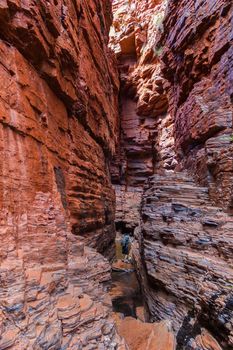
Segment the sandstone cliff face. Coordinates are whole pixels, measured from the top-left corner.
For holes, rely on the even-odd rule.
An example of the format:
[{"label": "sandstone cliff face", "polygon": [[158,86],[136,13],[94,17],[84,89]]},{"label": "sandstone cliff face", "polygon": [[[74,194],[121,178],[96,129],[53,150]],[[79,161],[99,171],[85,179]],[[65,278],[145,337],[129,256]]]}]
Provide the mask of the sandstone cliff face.
[{"label": "sandstone cliff face", "polygon": [[145,180],[159,168],[173,169],[176,165],[174,149],[172,120],[167,112],[168,101],[163,86],[164,81],[161,75],[161,67],[159,59],[159,53],[155,49],[155,44],[159,37],[161,28],[159,26],[164,16],[165,6],[162,1],[138,1],[132,0],[127,3],[123,1],[113,1],[113,8],[114,20],[110,34],[110,45],[117,55],[121,84],[120,103],[121,107],[119,145],[116,156],[112,163],[112,180],[115,185],[117,198],[116,221],[124,223],[123,228],[131,230],[138,224],[140,215],[139,210],[142,190]]},{"label": "sandstone cliff face", "polygon": [[[96,2],[74,4],[72,1],[41,2],[26,1],[21,4],[17,1],[1,1],[1,55],[2,65],[1,94],[2,92],[1,116],[4,139],[12,134],[18,137],[20,141],[11,142],[11,150],[15,148],[14,144],[22,143],[21,154],[15,154],[16,160],[8,153],[16,169],[16,161],[26,164],[35,173],[24,175],[31,177],[31,181],[23,180],[29,183],[35,181],[38,185],[34,192],[42,188],[42,184],[47,183],[43,192],[50,191],[55,181],[62,198],[63,207],[70,212],[72,229],[75,234],[91,236],[92,245],[103,250],[113,238],[111,223],[113,216],[114,196],[108,177],[108,160],[115,147],[117,124],[117,95],[118,81],[112,57],[107,47],[107,36],[111,18],[110,5],[98,6]],[[16,175],[17,168],[14,174],[18,181],[22,184],[23,175]],[[27,155],[27,149],[31,149],[31,155]],[[5,177],[10,169],[6,170]],[[21,137],[24,142],[20,142]]]},{"label": "sandstone cliff face", "polygon": [[[108,32],[111,21],[111,10],[110,1],[36,1],[0,0],[0,153],[1,157],[0,172],[1,233],[0,271],[1,275],[0,304],[0,349],[89,349],[98,347],[105,349],[115,348],[117,337],[110,314],[110,303],[106,298],[102,283],[110,278],[108,263],[98,254],[83,245],[87,243],[104,253],[114,239],[114,193],[110,183],[109,170],[109,158],[115,147],[117,124],[117,99],[118,79],[107,44]],[[84,236],[84,242],[74,235]]]},{"label": "sandstone cliff face", "polygon": [[169,1],[166,16],[163,25],[164,30],[160,42],[157,46],[162,51],[163,73],[167,81],[167,87],[169,94],[169,109],[174,121],[174,131],[176,151],[183,168],[187,168],[200,183],[209,187],[211,198],[231,211],[233,194],[233,163],[232,122],[233,118],[232,99],[232,51],[232,27],[233,5],[231,1],[203,1],[193,2],[185,1]]},{"label": "sandstone cliff face", "polygon": [[[233,218],[219,208],[212,206],[209,200],[207,187],[199,187],[184,173],[170,173],[165,175],[155,175],[147,183],[143,197],[141,230],[139,234],[140,250],[146,273],[142,278],[148,305],[153,320],[169,319],[173,321],[173,326],[177,332],[177,341],[180,348],[191,346],[194,336],[200,333],[201,327],[207,327],[225,346],[233,344],[233,326],[232,291],[233,271],[232,267],[233,227]],[[138,266],[140,272],[144,266]]]}]

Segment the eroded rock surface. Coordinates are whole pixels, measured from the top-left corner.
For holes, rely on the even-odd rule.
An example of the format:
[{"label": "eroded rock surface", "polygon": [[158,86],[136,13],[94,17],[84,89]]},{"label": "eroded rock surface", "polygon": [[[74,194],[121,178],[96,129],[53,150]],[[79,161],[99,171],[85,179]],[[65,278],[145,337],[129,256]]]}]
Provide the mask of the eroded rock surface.
[{"label": "eroded rock surface", "polygon": [[156,47],[162,51],[161,57],[163,64],[162,72],[167,81],[167,86],[169,105],[169,110],[174,121],[174,132],[176,151],[181,168],[186,168],[194,175],[196,180],[203,185],[209,187],[211,198],[220,205],[231,210],[233,194],[233,161],[232,124],[233,120],[232,95],[233,48],[232,44],[233,30],[232,24],[233,12],[233,3],[227,0],[215,1],[194,1],[184,0],[182,1],[168,1],[168,5],[160,41]]},{"label": "eroded rock surface", "polygon": [[[223,212],[220,208],[212,206],[208,196],[208,189],[204,187],[199,187],[185,173],[163,174],[151,177],[145,189],[143,197],[141,231],[138,232],[140,245],[135,255],[144,290],[152,320],[170,319],[173,323],[173,327],[177,332],[177,341],[180,348],[188,349],[196,335],[201,333],[200,328],[205,326],[225,347],[233,345],[233,311],[232,306],[233,270],[232,266],[233,260],[232,250],[233,244],[233,217]],[[196,341],[200,344],[205,337],[200,335]]]},{"label": "eroded rock surface", "polygon": [[[117,124],[117,96],[118,80],[112,55],[107,46],[108,29],[111,22],[111,14],[109,1],[100,6],[95,1],[74,4],[73,1],[40,2],[26,1],[21,4],[17,1],[2,1],[0,10],[1,22],[1,114],[2,138],[9,141],[9,145],[2,145],[3,158],[11,155],[11,165],[5,162],[12,169],[6,169],[4,176],[7,177],[10,170],[14,173],[13,167],[17,168],[16,162],[23,163],[15,171],[21,174],[15,174],[15,186],[23,181],[30,183],[37,182],[39,189],[45,183],[43,191],[50,191],[55,177],[64,208],[69,210],[72,230],[76,234],[86,236],[91,245],[103,251],[113,239],[114,195],[109,179],[108,168],[109,158],[115,147]],[[24,174],[25,166],[31,169]],[[30,158],[26,150],[31,150]],[[21,152],[16,150],[21,146]],[[10,148],[8,153],[6,147]],[[32,168],[33,173],[29,174]],[[31,180],[26,179],[30,176]]]},{"label": "eroded rock surface", "polygon": [[[115,196],[110,181],[110,161],[116,148],[116,155],[111,164],[112,180],[116,188],[117,206],[116,222],[121,231],[132,233],[141,220],[141,225],[136,231],[137,240],[134,245],[134,255],[152,320],[169,320],[177,335],[177,349],[208,350],[230,349],[233,345],[232,302],[232,245],[233,219],[219,207],[232,211],[233,170],[232,147],[232,22],[233,4],[228,0],[212,1],[113,0],[114,18],[110,43],[117,56],[122,86],[120,96],[121,121],[118,121],[118,92],[119,84],[115,60],[108,46],[108,35],[112,20],[111,1],[35,0],[0,0],[0,153],[2,161],[0,165],[1,240],[0,261],[0,349],[123,349],[127,347],[117,335],[104,285],[110,278],[108,262],[87,244],[110,258],[113,254]],[[151,341],[163,333],[163,347],[170,346],[171,329],[156,333],[149,324],[148,343],[140,339],[131,345],[151,348]],[[171,173],[175,170],[187,169],[203,187],[199,187],[186,173]],[[146,187],[140,208],[144,182],[153,174]],[[171,172],[163,175],[164,169]]]},{"label": "eroded rock surface", "polygon": [[116,156],[113,160],[111,168],[112,181],[115,185],[117,201],[116,212],[116,223],[123,223],[127,230],[131,230],[137,226],[140,220],[139,210],[142,190],[145,180],[159,168],[173,169],[177,164],[174,149],[173,126],[172,120],[167,112],[168,102],[166,93],[163,87],[164,80],[161,74],[160,52],[156,51],[156,43],[160,36],[161,27],[165,12],[166,6],[162,1],[140,1],[132,0],[127,2],[116,0],[113,4],[113,25],[110,32],[110,44],[117,56],[121,82],[120,105],[120,128],[119,143]]},{"label": "eroded rock surface", "polygon": [[[108,262],[99,254],[83,245],[88,243],[102,252],[106,252],[114,238],[114,192],[111,186],[108,168],[109,159],[115,148],[117,124],[117,99],[118,79],[112,57],[107,46],[111,15],[110,1],[35,1],[1,0],[0,5],[0,199],[1,206],[0,295],[0,349],[7,349],[103,349],[115,349],[121,342],[116,333],[111,315],[111,305],[103,285],[110,277]],[[77,236],[83,236],[83,241]]]},{"label": "eroded rock surface", "polygon": [[[114,1],[114,18],[110,43],[117,54],[122,85],[121,92],[121,124],[120,145],[112,170],[113,183],[117,185],[117,221],[127,222],[123,227],[135,228],[141,219],[141,226],[134,231],[137,239],[133,246],[133,252],[152,321],[170,319],[177,334],[177,349],[215,349],[232,347],[232,271],[232,215],[232,186],[233,182],[232,133],[232,28],[233,4],[229,1],[172,1]],[[141,208],[140,203],[143,185],[150,174],[157,174],[147,182]],[[137,189],[137,203],[134,195]],[[227,209],[228,215],[221,208]]]}]

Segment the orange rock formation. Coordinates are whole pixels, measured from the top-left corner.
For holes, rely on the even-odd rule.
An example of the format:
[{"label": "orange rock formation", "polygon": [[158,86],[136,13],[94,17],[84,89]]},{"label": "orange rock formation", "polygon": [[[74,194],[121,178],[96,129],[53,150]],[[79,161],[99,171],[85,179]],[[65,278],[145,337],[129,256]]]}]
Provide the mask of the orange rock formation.
[{"label": "orange rock formation", "polygon": [[[177,350],[230,350],[233,345],[233,250],[233,143],[232,74],[233,2],[228,0],[163,0],[37,0],[0,0],[0,221],[0,349],[25,350],[130,349],[173,350],[177,342]],[[115,206],[117,230],[134,234],[133,253],[150,321],[161,321],[153,325],[130,319],[114,321],[106,284],[110,279],[110,265],[103,255],[111,260],[114,254],[115,224]]]},{"label": "orange rock formation", "polygon": [[108,255],[108,249],[114,239],[114,192],[111,186],[108,169],[110,157],[114,150],[116,141],[118,77],[113,57],[108,48],[108,33],[111,22],[111,10],[110,1],[101,2],[91,1],[61,1],[5,0],[0,2],[0,149],[1,160],[0,167],[1,238],[0,261],[0,349],[67,349],[114,348],[116,342],[122,343],[116,333],[111,315],[111,301],[107,297],[102,283],[110,279],[110,266],[103,257],[91,249],[84,247],[84,242]]}]

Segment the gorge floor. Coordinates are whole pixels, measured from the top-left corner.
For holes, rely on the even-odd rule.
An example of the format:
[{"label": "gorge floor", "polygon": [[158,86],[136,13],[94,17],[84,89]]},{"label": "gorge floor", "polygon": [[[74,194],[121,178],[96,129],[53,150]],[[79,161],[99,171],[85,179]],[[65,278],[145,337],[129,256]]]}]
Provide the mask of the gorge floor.
[{"label": "gorge floor", "polygon": [[111,288],[110,293],[112,299],[113,311],[118,314],[118,316],[123,318],[128,317],[140,318],[144,320],[144,315],[143,298],[140,287],[137,277],[135,269],[132,263],[128,262],[124,262],[124,256],[121,252],[120,237],[118,237],[115,244],[116,250],[116,257],[114,262],[112,266],[112,284]]},{"label": "gorge floor", "polygon": [[133,262],[124,262],[124,256],[121,252],[120,236],[117,236],[116,243],[116,257],[114,262],[112,265],[112,283],[110,291],[110,295],[112,299],[112,304],[114,315],[114,317],[119,335],[124,339],[129,350],[175,350],[176,341],[172,331],[170,322],[166,321],[158,323],[150,323],[145,321],[147,320],[145,305],[141,289]]}]

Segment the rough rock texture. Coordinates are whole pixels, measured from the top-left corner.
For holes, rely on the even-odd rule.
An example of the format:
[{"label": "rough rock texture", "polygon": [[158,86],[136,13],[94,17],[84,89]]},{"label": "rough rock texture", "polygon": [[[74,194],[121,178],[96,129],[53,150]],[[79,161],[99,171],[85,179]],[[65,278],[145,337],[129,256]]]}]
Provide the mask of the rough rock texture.
[{"label": "rough rock texture", "polygon": [[[21,183],[20,191],[24,183],[35,192],[39,189],[49,193],[55,178],[64,208],[69,210],[72,228],[75,234],[87,236],[94,246],[103,251],[113,239],[114,195],[109,179],[108,169],[109,157],[115,147],[117,124],[117,93],[118,81],[112,57],[107,47],[107,38],[111,17],[110,6],[108,1],[102,6],[94,1],[82,3],[70,1],[57,1],[53,3],[45,1],[25,1],[21,3],[14,1],[1,1],[0,14],[1,22],[1,116],[2,138],[9,141],[9,145],[1,145],[2,158],[9,156],[12,161],[10,165],[5,161],[5,178],[12,172],[16,178],[12,186],[8,181],[7,186],[18,187],[17,182]],[[15,170],[18,161],[22,165]],[[35,182],[38,186],[30,185]],[[29,168],[27,173],[25,167]]]},{"label": "rough rock texture", "polygon": [[[11,261],[6,261],[7,266],[2,266],[3,287],[1,291],[1,328],[0,349],[7,349],[74,349],[115,349],[117,341],[119,348],[125,349],[124,344],[116,333],[114,324],[111,314],[111,302],[101,284],[110,279],[109,263],[103,260],[102,256],[88,248],[84,248],[84,245],[73,236],[67,234],[65,221],[57,208],[51,208],[49,213],[52,226],[55,220],[59,222],[57,229],[60,235],[60,240],[56,244],[62,246],[63,252],[58,255],[59,259],[55,260],[53,256],[47,257],[47,262],[39,263],[36,258],[36,246],[33,251],[35,256],[28,252],[28,259],[23,262],[16,256],[11,256]],[[40,260],[45,259],[45,255],[40,255]],[[11,267],[11,275],[6,274]],[[38,245],[37,255],[40,253]],[[54,221],[50,217],[54,215]],[[22,248],[21,254],[25,253]],[[57,254],[60,252],[57,247]]]},{"label": "rough rock texture", "polygon": [[202,329],[200,334],[194,340],[190,342],[190,349],[195,350],[201,349],[208,350],[208,349],[215,350],[222,350],[221,346],[218,343],[210,334],[207,330],[203,329]]},{"label": "rough rock texture", "polygon": [[[141,199],[141,192],[145,180],[159,168],[173,169],[177,164],[174,151],[173,125],[170,117],[167,113],[168,100],[163,87],[163,79],[161,75],[161,67],[159,59],[160,52],[155,50],[155,46],[160,34],[160,27],[164,14],[165,6],[162,1],[139,1],[133,0],[126,2],[121,0],[113,1],[113,25],[110,32],[110,45],[117,55],[121,84],[120,105],[121,109],[120,124],[119,146],[111,167],[112,181],[116,186],[117,205],[116,209],[116,223],[123,222],[125,227],[129,230],[136,226],[139,222],[140,215],[138,211]],[[134,208],[129,216],[129,208]],[[117,206],[123,202],[123,206]]]},{"label": "rough rock texture", "polygon": [[201,184],[209,187],[211,198],[226,208],[232,210],[233,200],[233,152],[232,131],[233,113],[232,102],[233,92],[232,88],[233,54],[233,48],[232,44],[233,34],[232,20],[233,16],[233,2],[228,0],[212,1],[192,1],[187,0],[175,1],[170,0],[168,5],[163,25],[163,31],[160,41],[157,45],[157,49],[161,51],[161,58],[163,62],[162,72],[167,81],[166,88],[168,92],[169,106],[169,111],[174,121],[174,132],[176,151],[182,168],[187,168]]},{"label": "rough rock texture", "polygon": [[[117,184],[117,218],[130,228],[135,227],[141,219],[141,227],[135,230],[136,241],[133,245],[133,252],[142,286],[147,300],[148,311],[152,320],[170,319],[177,334],[177,349],[208,349],[233,348],[233,326],[232,301],[233,273],[232,269],[233,225],[232,211],[233,201],[233,142],[232,75],[233,3],[227,0],[215,1],[170,0],[166,1],[119,1],[113,1],[114,18],[110,42],[118,57],[121,82],[121,109],[120,144],[112,171],[113,184]],[[150,174],[157,174],[146,185],[140,213],[141,188]],[[137,203],[133,201],[135,189],[140,189]],[[193,178],[184,173],[185,169],[191,174]],[[228,214],[224,213],[221,208],[227,209]],[[171,173],[173,169],[182,173]],[[171,172],[164,175],[164,169]]]},{"label": "rough rock texture", "polygon": [[[139,246],[134,255],[141,278],[145,296],[152,320],[170,319],[177,334],[178,349],[189,349],[190,344],[194,341],[195,336],[201,332],[201,327],[207,328],[219,341],[225,347],[233,345],[233,310],[232,306],[233,298],[233,218],[219,208],[212,206],[209,200],[207,187],[198,187],[190,177],[183,173],[170,173],[162,175],[154,175],[147,183],[143,197],[141,231],[138,232],[138,240]],[[201,335],[196,341],[201,342]]]},{"label": "rough rock texture", "polygon": [[142,188],[138,187],[128,186],[127,188],[123,185],[115,185],[116,197],[116,213],[115,217],[116,229],[119,232],[132,234],[135,228],[139,225],[140,219],[140,208],[142,193]]},{"label": "rough rock texture", "polygon": [[0,0],[0,201],[1,205],[0,218],[1,222],[0,233],[1,238],[0,261],[0,349],[96,349],[98,343],[99,349],[115,349],[118,340],[110,314],[110,302],[106,299],[102,282],[109,280],[109,265],[101,256],[83,245],[75,235],[84,236],[84,241],[104,253],[114,239],[114,192],[111,186],[108,168],[110,156],[115,147],[117,124],[117,96],[118,80],[111,55],[107,46],[108,31],[111,23],[111,10],[110,1],[66,1]]}]

